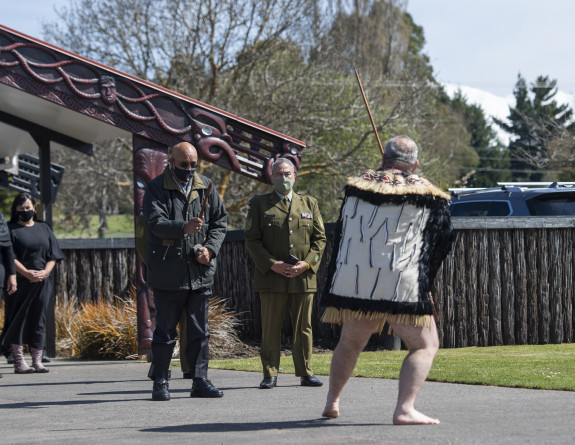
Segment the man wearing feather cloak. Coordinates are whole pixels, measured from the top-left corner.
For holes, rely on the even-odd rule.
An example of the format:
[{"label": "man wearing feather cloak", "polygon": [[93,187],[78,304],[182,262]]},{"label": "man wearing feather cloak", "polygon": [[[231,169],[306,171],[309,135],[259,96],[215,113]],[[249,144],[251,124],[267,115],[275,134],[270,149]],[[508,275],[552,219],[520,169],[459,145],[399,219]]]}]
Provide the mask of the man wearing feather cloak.
[{"label": "man wearing feather cloak", "polygon": [[439,347],[439,342],[434,316],[433,300],[430,291],[439,266],[448,253],[453,239],[453,233],[449,210],[449,196],[425,179],[413,173],[418,165],[418,147],[408,136],[396,136],[389,141],[382,156],[382,165],[379,171],[369,170],[360,176],[348,178],[345,188],[345,195],[335,233],[334,244],[322,305],[326,307],[321,321],[342,325],[341,337],[332,357],[329,390],[323,417],[338,417],[340,395],[356,364],[359,355],[373,333],[381,332],[385,323],[401,338],[409,351],[403,363],[400,374],[398,399],[393,418],[394,424],[436,424],[440,421],[415,410],[415,398],[427,376]]}]

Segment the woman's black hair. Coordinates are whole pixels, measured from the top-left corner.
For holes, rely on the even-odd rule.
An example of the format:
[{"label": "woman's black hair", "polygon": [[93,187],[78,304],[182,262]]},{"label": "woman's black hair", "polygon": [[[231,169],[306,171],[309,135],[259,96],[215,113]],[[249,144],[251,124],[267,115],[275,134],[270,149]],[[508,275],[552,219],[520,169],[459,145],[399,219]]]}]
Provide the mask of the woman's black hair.
[{"label": "woman's black hair", "polygon": [[[10,222],[17,222],[16,213],[16,208],[20,205],[22,205],[25,201],[30,200],[33,206],[36,206],[36,202],[34,198],[30,193],[22,192],[15,197],[11,209],[11,217]],[[37,217],[36,212],[33,217],[33,221],[37,221]]]}]

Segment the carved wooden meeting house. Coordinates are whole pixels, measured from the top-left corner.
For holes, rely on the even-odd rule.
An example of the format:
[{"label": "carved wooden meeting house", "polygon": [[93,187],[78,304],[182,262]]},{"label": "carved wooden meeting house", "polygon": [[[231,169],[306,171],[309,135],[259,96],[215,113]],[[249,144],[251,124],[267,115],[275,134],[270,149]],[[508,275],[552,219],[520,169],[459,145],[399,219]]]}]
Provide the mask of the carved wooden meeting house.
[{"label": "carved wooden meeting house", "polygon": [[[167,160],[167,147],[185,141],[193,143],[200,158],[258,181],[270,183],[271,165],[277,157],[287,157],[298,167],[305,143],[208,105],[0,25],[0,188],[29,192],[40,200],[46,222],[52,223],[52,208],[65,167],[51,163],[50,150],[57,144],[88,155],[94,154],[94,143],[118,137],[131,137],[133,146],[134,212],[138,214],[147,182],[162,172]],[[154,304],[142,280],[142,262],[136,257],[139,347],[141,354],[150,349],[153,325],[150,308]],[[136,226],[136,239],[140,228]]]}]

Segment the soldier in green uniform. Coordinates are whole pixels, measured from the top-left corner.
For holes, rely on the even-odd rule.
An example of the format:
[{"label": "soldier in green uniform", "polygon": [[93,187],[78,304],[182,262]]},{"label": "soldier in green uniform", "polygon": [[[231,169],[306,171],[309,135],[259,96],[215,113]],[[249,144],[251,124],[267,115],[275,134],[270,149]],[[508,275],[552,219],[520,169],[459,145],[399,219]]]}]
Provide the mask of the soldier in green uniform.
[{"label": "soldier in green uniform", "polygon": [[261,356],[264,378],[260,385],[261,389],[270,389],[276,386],[280,360],[282,324],[286,308],[290,310],[293,332],[293,345],[292,352],[296,376],[300,377],[302,386],[321,386],[322,382],[313,375],[311,364],[313,339],[311,321],[313,298],[317,290],[316,275],[326,242],[325,232],[317,200],[313,197],[293,193],[293,187],[296,175],[292,161],[280,157],[272,166],[274,190],[267,194],[253,196],[249,204],[245,232],[246,247],[255,263],[254,290],[260,294],[262,326]]}]

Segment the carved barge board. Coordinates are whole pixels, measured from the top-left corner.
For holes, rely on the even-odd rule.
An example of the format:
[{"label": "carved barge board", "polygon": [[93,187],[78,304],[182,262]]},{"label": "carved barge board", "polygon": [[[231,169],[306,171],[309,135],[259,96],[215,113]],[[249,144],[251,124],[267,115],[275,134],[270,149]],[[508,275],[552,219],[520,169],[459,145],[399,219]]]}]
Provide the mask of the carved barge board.
[{"label": "carved barge board", "polygon": [[279,157],[287,157],[298,167],[305,143],[211,106],[34,38],[0,25],[0,83],[39,97],[85,115],[164,145],[172,145],[187,140],[195,145],[201,158],[227,169],[262,182],[271,183],[271,163]]}]

